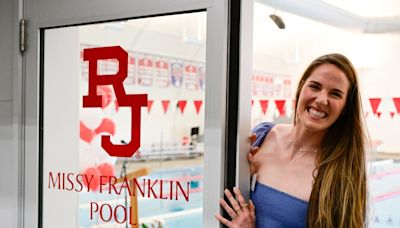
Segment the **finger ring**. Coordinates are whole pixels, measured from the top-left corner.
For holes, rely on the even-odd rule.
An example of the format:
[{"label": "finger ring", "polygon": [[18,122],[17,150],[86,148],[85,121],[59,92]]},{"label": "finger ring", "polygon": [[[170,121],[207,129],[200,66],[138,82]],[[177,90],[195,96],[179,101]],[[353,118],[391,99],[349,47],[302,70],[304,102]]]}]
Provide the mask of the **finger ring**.
[{"label": "finger ring", "polygon": [[246,203],[243,205],[240,206],[243,208],[248,206],[248,204]]},{"label": "finger ring", "polygon": [[235,209],[235,212],[237,212],[243,209],[241,208],[237,208],[239,209]]}]

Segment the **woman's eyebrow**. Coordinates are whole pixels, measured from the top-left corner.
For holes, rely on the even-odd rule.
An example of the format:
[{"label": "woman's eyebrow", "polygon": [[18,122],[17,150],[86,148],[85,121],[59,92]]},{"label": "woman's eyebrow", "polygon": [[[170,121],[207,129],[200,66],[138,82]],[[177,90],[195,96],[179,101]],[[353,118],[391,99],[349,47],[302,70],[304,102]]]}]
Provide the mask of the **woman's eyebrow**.
[{"label": "woman's eyebrow", "polygon": [[310,81],[310,83],[316,84],[320,86],[321,86],[321,83],[320,83],[316,81]]},{"label": "woman's eyebrow", "polygon": [[[311,81],[308,83],[319,85],[317,86],[322,86],[322,84],[316,81]],[[334,88],[335,89],[331,89],[335,92],[339,92],[338,93],[344,94],[344,92],[342,90]]]},{"label": "woman's eyebrow", "polygon": [[344,92],[339,89],[331,89],[335,92],[336,92],[340,93],[344,95]]}]

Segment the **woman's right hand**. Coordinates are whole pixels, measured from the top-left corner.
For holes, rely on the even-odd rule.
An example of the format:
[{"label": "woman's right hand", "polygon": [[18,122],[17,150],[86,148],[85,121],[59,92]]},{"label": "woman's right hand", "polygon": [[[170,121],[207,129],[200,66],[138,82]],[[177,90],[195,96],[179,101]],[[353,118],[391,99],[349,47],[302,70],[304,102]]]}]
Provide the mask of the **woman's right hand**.
[{"label": "woman's right hand", "polygon": [[238,188],[234,187],[233,192],[234,190],[235,198],[232,194],[228,189],[225,189],[224,193],[229,201],[230,205],[223,199],[220,199],[220,204],[227,213],[230,216],[231,220],[226,219],[219,214],[215,215],[216,219],[225,225],[230,228],[255,228],[255,208],[253,203],[250,199],[248,204],[247,203]]},{"label": "woman's right hand", "polygon": [[251,146],[250,150],[248,154],[248,160],[250,164],[250,171],[251,175],[252,175],[257,172],[258,168],[258,163],[256,158],[255,157],[256,153],[258,152],[260,148],[258,147],[252,147],[253,143],[255,142],[257,137],[255,133],[253,133],[253,134],[249,136],[249,138]]}]

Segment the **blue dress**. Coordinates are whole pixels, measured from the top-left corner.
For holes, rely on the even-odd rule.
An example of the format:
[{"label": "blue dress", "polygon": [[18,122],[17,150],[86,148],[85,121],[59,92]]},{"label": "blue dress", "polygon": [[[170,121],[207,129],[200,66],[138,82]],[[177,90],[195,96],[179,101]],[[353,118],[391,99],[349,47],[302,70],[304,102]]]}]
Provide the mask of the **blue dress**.
[{"label": "blue dress", "polygon": [[[259,228],[306,228],[306,221],[308,206],[307,202],[283,192],[261,183],[256,182],[255,186],[250,196],[256,208],[256,227]],[[260,147],[265,137],[274,125],[271,123],[261,123],[254,128],[253,131],[257,136],[256,142],[251,145]]]}]

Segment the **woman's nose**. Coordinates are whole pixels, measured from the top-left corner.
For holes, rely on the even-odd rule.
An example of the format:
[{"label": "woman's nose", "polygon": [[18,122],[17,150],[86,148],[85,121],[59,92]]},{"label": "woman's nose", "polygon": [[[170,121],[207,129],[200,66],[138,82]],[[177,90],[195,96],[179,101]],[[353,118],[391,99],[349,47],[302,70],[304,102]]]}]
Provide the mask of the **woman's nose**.
[{"label": "woman's nose", "polygon": [[328,105],[328,95],[324,92],[320,92],[317,97],[316,99],[316,103],[319,105],[326,105],[324,106]]}]

